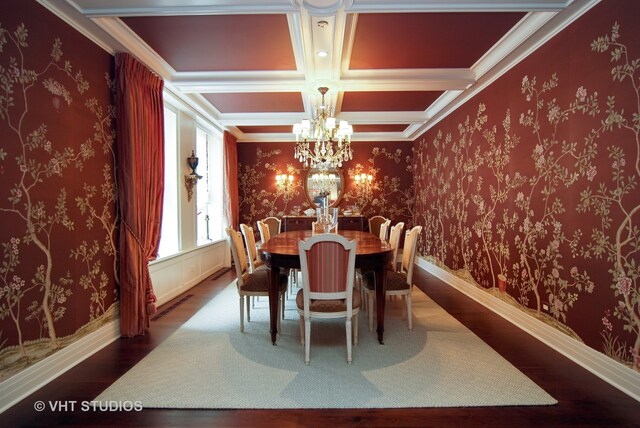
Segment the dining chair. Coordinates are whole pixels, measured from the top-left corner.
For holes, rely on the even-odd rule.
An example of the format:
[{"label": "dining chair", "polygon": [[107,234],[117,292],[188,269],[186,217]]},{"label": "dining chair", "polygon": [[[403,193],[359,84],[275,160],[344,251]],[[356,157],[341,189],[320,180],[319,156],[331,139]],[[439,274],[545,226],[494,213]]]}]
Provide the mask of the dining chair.
[{"label": "dining chair", "polygon": [[397,265],[396,260],[398,256],[399,244],[402,233],[404,226],[404,222],[397,222],[390,230],[389,239],[389,243],[393,249],[392,258],[390,262],[390,267],[389,265],[390,270],[397,270]]},{"label": "dining chair", "polygon": [[267,224],[269,228],[270,236],[273,236],[281,232],[282,221],[281,219],[276,217],[271,216],[263,219],[262,221]]},{"label": "dining chair", "polygon": [[[405,233],[402,262],[398,271],[390,269],[386,270],[386,296],[402,296],[403,302],[403,318],[405,315],[405,301],[406,303],[406,315],[408,319],[408,324],[409,330],[412,330],[411,299],[411,294],[413,285],[412,279],[417,242],[423,226],[416,226]],[[367,272],[363,275],[362,282],[367,299],[368,318],[370,331],[373,331],[373,326],[374,304],[376,292],[375,276],[373,272]]]},{"label": "dining chair", "polygon": [[371,217],[368,220],[369,232],[377,236],[379,236],[380,232],[380,228],[381,224],[385,222],[387,220],[385,217],[378,215]]},{"label": "dining chair", "polygon": [[379,238],[384,241],[387,241],[389,229],[390,227],[391,221],[392,220],[388,219],[387,220],[383,222],[380,226],[379,233]]},{"label": "dining chair", "polygon": [[[244,297],[269,296],[269,272],[266,268],[250,272],[247,254],[245,253],[241,233],[235,230],[231,227],[227,227],[226,230],[236,271],[236,283],[239,296],[240,316],[240,331],[244,333],[244,309],[246,305],[246,312],[247,322],[250,322],[250,309],[249,300]],[[285,295],[287,286],[287,276],[282,274],[279,277],[279,297],[283,318],[284,314]],[[280,330],[280,317],[278,317],[278,330]]]},{"label": "dining chair", "polygon": [[257,225],[260,235],[262,244],[263,243],[265,243],[270,239],[271,235],[271,230],[268,223],[263,220],[258,220]]},{"label": "dining chair", "polygon": [[352,364],[352,340],[356,346],[358,342],[358,316],[361,300],[359,293],[353,293],[356,249],[356,241],[350,241],[341,235],[333,234],[320,234],[298,243],[303,287],[296,296],[296,303],[300,317],[301,342],[305,347],[305,364],[310,364],[310,352],[311,320],[315,318],[345,318],[347,350],[347,363]]},{"label": "dining chair", "polygon": [[254,231],[252,227],[246,224],[240,224],[240,227],[245,244],[248,258],[249,268],[249,272],[251,273],[258,269],[267,269],[263,261],[259,259],[256,245]]},{"label": "dining chair", "polygon": [[[389,261],[389,265],[387,266],[387,270],[391,270],[395,271],[397,268],[397,263],[395,262],[397,255],[400,239],[404,226],[404,222],[399,222],[391,228],[389,236],[389,243],[392,248],[392,260]],[[368,315],[369,308],[366,294],[365,289],[362,285],[362,274],[358,273],[356,278],[361,294],[362,301],[362,305],[365,311]]]}]

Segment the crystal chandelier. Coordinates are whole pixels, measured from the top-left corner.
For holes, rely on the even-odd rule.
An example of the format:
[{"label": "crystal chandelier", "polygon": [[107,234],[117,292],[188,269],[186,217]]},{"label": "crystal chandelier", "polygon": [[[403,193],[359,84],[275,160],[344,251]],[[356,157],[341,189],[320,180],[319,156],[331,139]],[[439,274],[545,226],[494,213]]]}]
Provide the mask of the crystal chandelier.
[{"label": "crystal chandelier", "polygon": [[351,135],[353,131],[351,126],[345,121],[340,121],[338,127],[329,107],[325,105],[324,96],[329,88],[321,86],[318,91],[322,94],[322,103],[317,109],[313,120],[305,119],[293,125],[293,132],[296,136],[296,146],[293,156],[307,167],[317,168],[325,170],[329,168],[337,168],[342,166],[342,162],[352,159],[352,150],[350,144]]}]

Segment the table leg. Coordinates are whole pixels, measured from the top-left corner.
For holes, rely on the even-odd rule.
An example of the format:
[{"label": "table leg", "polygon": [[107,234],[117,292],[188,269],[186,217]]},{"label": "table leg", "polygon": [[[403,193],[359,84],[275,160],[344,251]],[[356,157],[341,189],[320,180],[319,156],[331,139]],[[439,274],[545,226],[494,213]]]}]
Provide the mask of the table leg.
[{"label": "table leg", "polygon": [[376,300],[377,331],[379,343],[384,344],[383,338],[384,330],[384,320],[386,297],[386,270],[383,265],[375,267]]},{"label": "table leg", "polygon": [[278,324],[279,308],[279,295],[278,291],[279,287],[279,267],[273,265],[269,270],[269,300],[270,322],[270,329],[272,344],[276,345],[277,328]]}]

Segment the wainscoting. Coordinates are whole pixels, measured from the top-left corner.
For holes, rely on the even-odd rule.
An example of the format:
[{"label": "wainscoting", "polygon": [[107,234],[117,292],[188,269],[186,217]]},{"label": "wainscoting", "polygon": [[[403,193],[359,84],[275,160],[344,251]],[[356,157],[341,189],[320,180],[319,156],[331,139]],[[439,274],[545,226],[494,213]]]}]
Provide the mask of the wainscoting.
[{"label": "wainscoting", "polygon": [[158,299],[157,307],[167,302],[196,285],[206,278],[222,268],[230,265],[230,255],[226,239],[205,246],[150,263],[150,272],[155,293]]},{"label": "wainscoting", "polygon": [[[12,377],[0,383],[0,413],[30,394],[39,389],[113,342],[120,337],[119,321],[116,320],[85,336],[76,342],[58,351],[49,357],[29,367]],[[227,241],[223,240],[150,264],[150,271],[159,306],[168,302],[175,297],[193,287],[219,270],[230,265],[228,246]]]}]

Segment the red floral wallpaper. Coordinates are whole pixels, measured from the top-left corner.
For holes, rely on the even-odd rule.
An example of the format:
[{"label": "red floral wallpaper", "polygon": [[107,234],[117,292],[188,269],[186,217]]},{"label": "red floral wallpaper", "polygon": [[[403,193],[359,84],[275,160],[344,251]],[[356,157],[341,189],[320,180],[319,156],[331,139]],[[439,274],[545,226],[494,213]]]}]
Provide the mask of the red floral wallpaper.
[{"label": "red floral wallpaper", "polygon": [[[359,142],[352,142],[353,159],[343,164],[342,171],[345,178],[345,193],[338,206],[342,209],[356,208],[365,216],[381,215],[393,219],[392,224],[402,220],[407,227],[413,217],[413,201],[412,144],[408,142]],[[268,216],[299,215],[310,206],[304,191],[303,183],[306,176],[306,170],[293,156],[295,142],[278,143],[242,143],[238,145],[240,212],[240,221],[256,228],[256,222]],[[294,182],[287,188],[279,188],[276,184],[275,175],[284,173],[294,176]],[[373,177],[371,186],[365,187],[357,185],[354,175],[364,173],[369,174]]]},{"label": "red floral wallpaper", "polygon": [[112,57],[34,1],[20,1],[4,8],[0,22],[0,149],[0,245],[0,377],[4,379],[71,343],[117,316],[115,239],[116,215],[113,152]]},{"label": "red floral wallpaper", "polygon": [[640,3],[620,0],[602,2],[415,142],[415,155],[416,221],[425,227],[420,245],[423,255],[516,306],[633,369],[640,370],[640,228],[640,191],[640,29],[637,24]]}]

